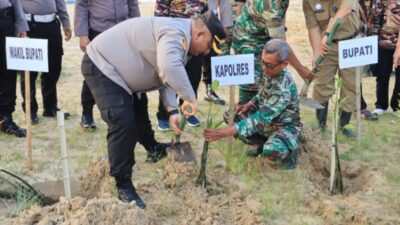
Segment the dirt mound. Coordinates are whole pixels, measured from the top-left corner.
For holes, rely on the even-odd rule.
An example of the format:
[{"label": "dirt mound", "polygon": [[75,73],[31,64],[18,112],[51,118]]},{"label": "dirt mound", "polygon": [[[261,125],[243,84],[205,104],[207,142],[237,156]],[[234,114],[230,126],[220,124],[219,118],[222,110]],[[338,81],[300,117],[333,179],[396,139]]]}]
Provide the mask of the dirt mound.
[{"label": "dirt mound", "polygon": [[[308,125],[304,125],[304,126],[301,138],[300,150],[302,153],[302,160],[306,160],[304,164],[309,175],[308,178],[322,190],[329,190],[329,183],[331,159],[331,142],[322,140],[320,133],[314,130]],[[345,161],[341,160],[342,175],[344,186],[345,194],[353,193],[365,190],[374,179],[374,173],[369,167],[369,166],[360,162],[352,162],[351,164]]]},{"label": "dirt mound", "polygon": [[95,198],[90,200],[79,197],[75,197],[71,201],[61,198],[59,203],[45,208],[34,207],[27,211],[18,218],[12,221],[10,225],[23,225],[27,224],[50,225],[56,224],[71,225],[90,224],[105,225],[114,224],[129,225],[134,224],[153,225],[157,224],[154,218],[156,218],[155,214],[152,212],[145,211],[138,208],[133,204],[126,204],[114,198],[98,199]]},{"label": "dirt mound", "polygon": [[102,197],[110,197],[110,196],[114,189],[114,185],[113,185],[115,181],[109,175],[109,171],[110,167],[107,159],[100,159],[89,167],[86,172],[84,176],[80,177],[80,181],[81,187],[79,193],[82,196],[87,198]]},{"label": "dirt mound", "polygon": [[229,175],[216,173],[209,176],[209,184],[206,189],[201,188],[195,184],[199,170],[194,164],[170,163],[161,164],[162,179],[158,180],[138,179],[136,188],[148,206],[144,211],[131,204],[123,203],[115,198],[108,197],[114,192],[114,184],[108,173],[109,167],[106,160],[100,160],[88,168],[87,173],[81,178],[82,188],[81,194],[88,198],[76,197],[69,201],[64,198],[60,198],[60,202],[52,206],[40,208],[36,206],[24,212],[19,218],[13,219],[10,224],[14,225],[37,224],[41,225],[60,224],[66,225],[91,224],[101,225],[110,224],[151,224],[174,225],[178,224],[185,225],[220,225],[224,224],[237,225],[259,225],[266,224],[262,221],[261,212],[263,205],[250,194],[234,185]]}]

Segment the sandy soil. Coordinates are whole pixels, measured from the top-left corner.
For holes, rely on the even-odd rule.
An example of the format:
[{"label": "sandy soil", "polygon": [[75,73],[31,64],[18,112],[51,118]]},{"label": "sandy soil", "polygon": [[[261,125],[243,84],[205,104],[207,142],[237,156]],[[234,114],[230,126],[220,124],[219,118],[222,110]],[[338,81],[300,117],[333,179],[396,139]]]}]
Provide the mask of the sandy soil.
[{"label": "sandy soil", "polygon": [[[238,172],[226,170],[223,156],[217,150],[212,153],[216,160],[210,163],[207,175],[210,183],[205,190],[195,185],[200,165],[174,163],[167,160],[151,165],[143,163],[145,156],[141,146],[135,151],[140,162],[134,168],[134,184],[149,207],[145,210],[138,209],[134,204],[122,203],[116,199],[114,180],[108,175],[109,166],[106,159],[106,145],[104,141],[106,126],[99,122],[100,133],[86,134],[79,127],[81,78],[79,67],[82,54],[79,50],[77,38],[64,44],[65,50],[63,76],[59,83],[59,98],[63,108],[67,109],[74,115],[66,127],[69,132],[69,139],[75,140],[69,145],[74,189],[74,196],[70,201],[62,196],[57,204],[43,207],[34,206],[23,212],[18,218],[11,218],[4,204],[10,207],[12,203],[0,204],[0,224],[11,224],[15,225],[36,224],[42,225],[59,224],[67,225],[90,224],[106,225],[111,224],[214,225],[226,224],[233,225],[276,224],[400,224],[399,213],[392,207],[385,205],[382,197],[375,193],[388,191],[388,182],[377,168],[357,161],[341,161],[345,188],[344,195],[332,196],[328,193],[330,162],[330,143],[322,140],[319,133],[306,124],[302,136],[300,163],[297,172],[282,172],[267,160],[258,158],[248,162],[256,166],[262,178],[255,188],[250,188],[246,185]],[[33,172],[25,171],[22,161],[16,156],[5,158],[5,166],[14,171],[21,171],[31,183],[37,183],[36,187],[42,192],[57,198],[62,195],[62,183],[55,180],[60,180],[60,162],[45,163],[45,158],[57,159],[59,153],[58,146],[50,139],[57,139],[55,132],[55,122],[43,119],[40,126],[52,128],[41,129],[42,133],[35,133],[34,148],[35,167]],[[281,199],[302,205],[287,215],[299,214],[293,221],[283,216],[266,221],[266,215],[270,209],[264,210],[267,204],[259,190],[270,187],[279,191],[276,195],[284,195],[292,192],[274,187],[272,183],[277,180],[276,175],[292,178],[298,175],[302,180],[301,185],[283,187],[298,189],[299,198],[295,195],[279,199],[271,205],[280,205]],[[301,11],[301,1],[292,1],[288,14],[288,41],[303,62],[311,62],[311,51],[306,33],[303,15]],[[202,139],[199,130],[190,130],[182,137],[190,140],[198,160],[201,152]],[[23,154],[17,149],[24,149],[24,140],[6,139],[1,141],[6,147],[3,152],[10,155],[13,150]],[[149,95],[151,109],[150,113],[154,116],[158,97],[156,92]],[[151,15],[153,4],[141,4],[142,15]],[[157,138],[167,141],[171,135],[157,132]],[[218,92],[227,99],[229,89],[221,88]],[[371,79],[367,79],[364,86],[368,89],[374,85]],[[23,121],[21,113],[16,112],[17,121]],[[299,76],[293,75],[297,83],[302,84]],[[202,84],[198,93],[205,93]],[[100,122],[99,114],[95,112],[96,120]],[[73,17],[72,7],[69,7],[71,19]],[[207,103],[201,102],[201,107],[206,107]],[[367,98],[373,93],[367,92]],[[217,148],[214,144],[211,148]]]}]

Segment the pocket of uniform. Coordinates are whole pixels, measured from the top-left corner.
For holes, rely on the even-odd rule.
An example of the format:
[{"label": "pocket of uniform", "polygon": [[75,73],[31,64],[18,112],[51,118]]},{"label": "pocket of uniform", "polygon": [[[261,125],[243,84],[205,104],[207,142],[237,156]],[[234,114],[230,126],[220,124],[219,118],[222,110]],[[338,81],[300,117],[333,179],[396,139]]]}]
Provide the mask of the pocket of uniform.
[{"label": "pocket of uniform", "polygon": [[96,103],[101,111],[102,108],[103,109],[119,106],[123,105],[124,101],[123,96],[118,94],[113,94],[109,95],[105,95],[101,96],[97,99],[96,98]]},{"label": "pocket of uniform", "polygon": [[103,120],[108,123],[117,124],[120,122],[118,121],[123,121],[124,115],[124,105],[123,107],[124,101],[123,96],[115,94],[113,95],[106,95],[102,96],[97,99],[96,98],[96,103],[98,106]]},{"label": "pocket of uniform", "polygon": [[328,1],[319,1],[319,2],[315,4],[314,13],[317,20],[318,21],[323,21],[328,20],[330,16],[330,12],[329,3]]},{"label": "pocket of uniform", "polygon": [[93,63],[90,59],[87,54],[84,54],[81,65],[81,71],[84,76],[88,76],[93,75],[93,68],[94,64]]}]

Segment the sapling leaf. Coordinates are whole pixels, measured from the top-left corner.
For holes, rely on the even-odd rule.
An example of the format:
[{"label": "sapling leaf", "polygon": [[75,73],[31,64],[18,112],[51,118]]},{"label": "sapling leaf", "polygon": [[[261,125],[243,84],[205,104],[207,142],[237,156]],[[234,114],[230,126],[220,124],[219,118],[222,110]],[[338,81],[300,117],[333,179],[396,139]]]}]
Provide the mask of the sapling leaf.
[{"label": "sapling leaf", "polygon": [[212,91],[216,91],[218,89],[219,85],[219,81],[218,80],[214,80],[212,83],[211,88]]},{"label": "sapling leaf", "polygon": [[222,120],[218,122],[213,126],[213,128],[217,128],[222,124],[225,122]]}]

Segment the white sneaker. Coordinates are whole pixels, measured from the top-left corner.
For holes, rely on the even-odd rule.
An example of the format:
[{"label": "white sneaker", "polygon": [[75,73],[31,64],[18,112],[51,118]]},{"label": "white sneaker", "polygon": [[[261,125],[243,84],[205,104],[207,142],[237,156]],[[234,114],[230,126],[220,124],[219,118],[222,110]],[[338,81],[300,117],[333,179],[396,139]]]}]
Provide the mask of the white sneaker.
[{"label": "white sneaker", "polygon": [[387,110],[382,109],[378,108],[374,110],[373,113],[374,114],[380,116],[387,113]]}]

